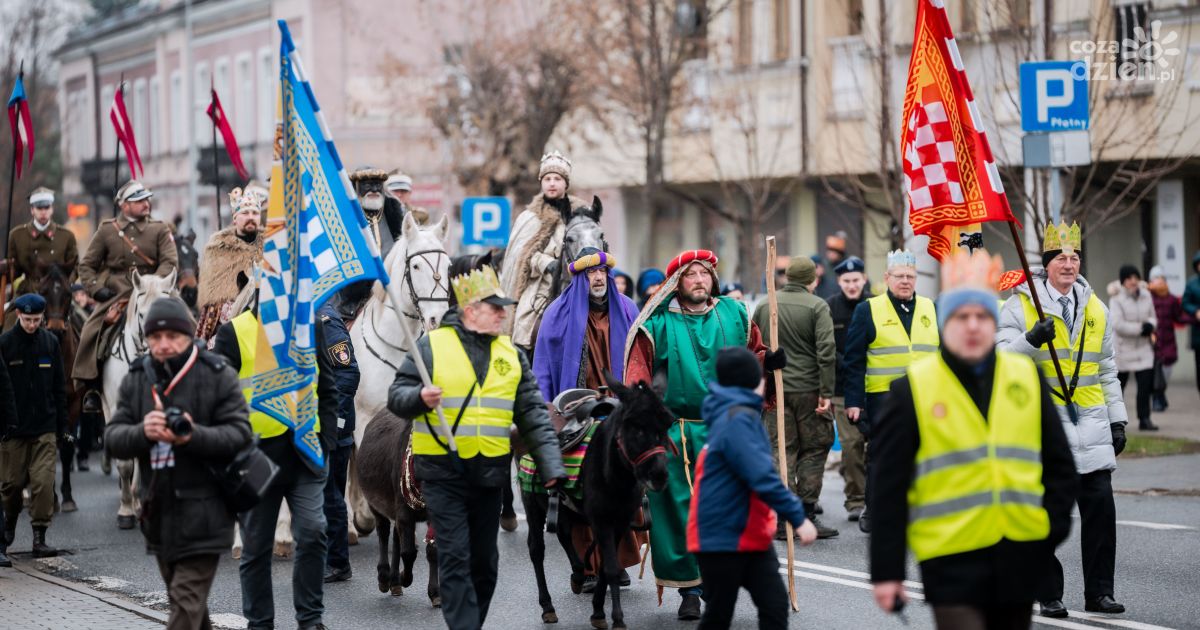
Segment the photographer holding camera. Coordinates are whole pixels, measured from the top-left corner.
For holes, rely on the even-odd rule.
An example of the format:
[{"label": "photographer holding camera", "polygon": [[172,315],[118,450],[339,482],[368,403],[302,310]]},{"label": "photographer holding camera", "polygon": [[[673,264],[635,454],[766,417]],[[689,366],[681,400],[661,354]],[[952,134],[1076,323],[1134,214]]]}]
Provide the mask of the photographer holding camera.
[{"label": "photographer holding camera", "polygon": [[207,608],[208,593],[216,574],[220,554],[232,546],[234,517],[228,508],[214,470],[223,469],[234,456],[252,441],[247,408],[236,373],[221,356],[202,349],[194,342],[195,325],[185,304],[177,298],[161,298],[153,303],[147,313],[144,328],[149,355],[134,361],[120,388],[118,408],[105,433],[105,445],[113,459],[138,458],[141,508],[139,518],[149,553],[154,554],[167,588],[171,611],[168,629],[211,628]]}]

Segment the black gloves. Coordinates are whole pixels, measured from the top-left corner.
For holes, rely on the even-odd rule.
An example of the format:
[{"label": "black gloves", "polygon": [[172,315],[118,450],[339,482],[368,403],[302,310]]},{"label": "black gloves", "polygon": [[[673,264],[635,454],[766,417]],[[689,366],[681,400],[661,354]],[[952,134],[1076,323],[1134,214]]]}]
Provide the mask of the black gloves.
[{"label": "black gloves", "polygon": [[1035,348],[1040,347],[1053,340],[1055,336],[1055,327],[1052,319],[1048,317],[1038,321],[1025,335],[1026,340]]},{"label": "black gloves", "polygon": [[1110,424],[1110,427],[1115,455],[1120,455],[1125,448],[1127,441],[1124,425],[1119,423]]},{"label": "black gloves", "polygon": [[97,303],[104,303],[116,296],[116,292],[107,287],[102,287],[93,296]]},{"label": "black gloves", "polygon": [[765,371],[773,371],[782,370],[787,364],[787,357],[783,349],[781,348],[774,351],[768,350],[764,356],[763,366]]},{"label": "black gloves", "polygon": [[1140,335],[1144,337],[1150,336],[1154,330],[1154,326],[1149,322],[1143,322],[1142,327]]}]

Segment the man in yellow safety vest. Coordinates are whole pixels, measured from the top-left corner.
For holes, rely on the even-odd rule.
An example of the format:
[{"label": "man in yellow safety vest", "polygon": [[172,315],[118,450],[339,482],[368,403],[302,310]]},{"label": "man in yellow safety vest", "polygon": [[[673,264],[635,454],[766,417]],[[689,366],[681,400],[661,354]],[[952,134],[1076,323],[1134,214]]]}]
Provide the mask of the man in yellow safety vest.
[{"label": "man in yellow safety vest", "polygon": [[[1052,394],[1059,416],[1070,443],[1080,477],[1079,508],[1086,611],[1113,614],[1126,612],[1123,605],[1114,600],[1116,545],[1116,511],[1111,480],[1117,457],[1125,448],[1127,415],[1114,358],[1113,330],[1107,309],[1080,273],[1082,240],[1079,224],[1047,225],[1043,241],[1043,270],[1034,273],[1033,283],[1046,317],[1040,320],[1027,284],[1020,284],[1001,312],[997,336],[997,347],[1034,358]],[[1069,616],[1063,603],[1064,583],[1062,566],[1056,559],[1048,570],[1039,599],[1042,616],[1060,618]],[[1064,395],[1047,343],[1051,341],[1069,391]]]},{"label": "man in yellow safety vest", "polygon": [[871,574],[876,602],[884,611],[896,611],[908,597],[903,588],[906,549],[911,549],[920,564],[926,601],[931,604],[937,628],[1028,628],[1041,574],[1050,566],[1053,548],[1069,535],[1071,509],[1078,484],[1070,449],[1045,383],[1037,378],[1037,366],[1025,355],[994,350],[998,313],[994,282],[1002,272],[1001,260],[978,250],[972,257],[962,251],[942,268],[944,289],[937,303],[942,350],[914,362],[893,382],[871,445],[873,464],[869,509],[876,523],[870,542]]},{"label": "man in yellow safety vest", "polygon": [[[484,623],[497,581],[498,557],[497,543],[503,487],[510,483],[511,455],[510,432],[513,423],[536,462],[545,487],[553,487],[566,477],[556,437],[539,386],[526,356],[502,331],[507,306],[514,304],[502,291],[493,268],[488,265],[451,279],[458,306],[447,313],[440,327],[417,340],[416,348],[428,369],[432,383],[425,385],[411,354],[397,372],[388,397],[388,409],[402,418],[413,418],[412,447],[415,469],[437,538],[442,614],[451,630],[478,630]],[[441,405],[446,425],[434,410]]]},{"label": "man in yellow safety vest", "polygon": [[[843,384],[847,419],[858,427],[868,444],[872,433],[881,419],[879,413],[890,384],[905,373],[906,368],[916,359],[936,352],[939,345],[936,308],[930,299],[916,295],[916,258],[909,250],[896,250],[888,254],[885,280],[888,288],[885,294],[872,297],[856,307],[846,336],[843,365]],[[870,532],[869,508],[859,519],[860,531]],[[868,449],[866,461],[868,481],[866,493],[870,496],[871,457]]]}]

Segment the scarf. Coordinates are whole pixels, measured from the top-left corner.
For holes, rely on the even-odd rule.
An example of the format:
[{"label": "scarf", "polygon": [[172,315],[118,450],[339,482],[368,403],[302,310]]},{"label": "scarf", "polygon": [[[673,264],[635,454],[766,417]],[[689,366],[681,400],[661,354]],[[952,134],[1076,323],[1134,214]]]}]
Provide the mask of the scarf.
[{"label": "scarf", "polygon": [[[575,387],[578,377],[590,307],[589,283],[585,272],[574,276],[571,285],[546,309],[538,335],[533,368],[543,395],[550,402],[561,392]],[[608,300],[610,365],[614,377],[619,380],[623,379],[624,348],[631,325],[638,315],[636,304],[615,289],[614,272],[609,268]]]}]

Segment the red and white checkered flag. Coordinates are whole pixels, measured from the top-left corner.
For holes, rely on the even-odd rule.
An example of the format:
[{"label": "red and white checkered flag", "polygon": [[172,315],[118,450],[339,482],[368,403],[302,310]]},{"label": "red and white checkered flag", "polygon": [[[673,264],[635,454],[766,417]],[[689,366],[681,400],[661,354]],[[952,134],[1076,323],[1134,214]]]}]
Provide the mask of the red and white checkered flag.
[{"label": "red and white checkered flag", "polygon": [[905,187],[909,204],[909,220],[915,234],[927,234],[930,238],[928,252],[941,262],[958,246],[958,234],[963,227],[990,221],[1015,221],[976,106],[942,0],[919,0],[914,41],[903,105],[901,142]]}]

